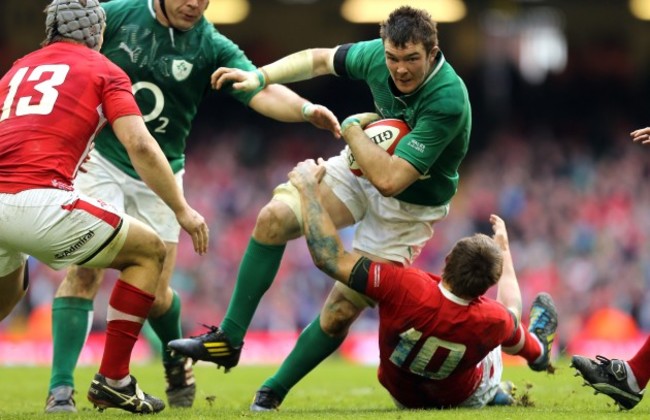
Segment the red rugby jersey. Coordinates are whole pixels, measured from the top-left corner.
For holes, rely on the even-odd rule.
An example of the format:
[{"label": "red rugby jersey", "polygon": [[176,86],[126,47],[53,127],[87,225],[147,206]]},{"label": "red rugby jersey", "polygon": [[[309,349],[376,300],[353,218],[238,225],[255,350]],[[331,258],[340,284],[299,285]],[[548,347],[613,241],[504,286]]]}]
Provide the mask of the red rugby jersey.
[{"label": "red rugby jersey", "polygon": [[94,137],[104,124],[126,115],[141,115],[133,96],[129,78],[122,70],[99,53],[83,45],[61,42],[57,42],[29,54],[16,61],[9,71],[0,81],[0,103],[2,107],[0,114],[0,192],[12,193],[35,188],[49,188],[70,189],[79,167],[89,151]]},{"label": "red rugby jersey", "polygon": [[408,408],[440,408],[456,406],[466,400],[477,388],[482,378],[482,369],[479,364],[491,351],[515,333],[515,321],[510,312],[499,302],[483,297],[467,302],[441,290],[440,277],[412,268],[405,269],[386,264],[372,263],[365,293],[379,302],[380,329],[379,334],[380,362],[378,374],[379,380],[395,399]]}]

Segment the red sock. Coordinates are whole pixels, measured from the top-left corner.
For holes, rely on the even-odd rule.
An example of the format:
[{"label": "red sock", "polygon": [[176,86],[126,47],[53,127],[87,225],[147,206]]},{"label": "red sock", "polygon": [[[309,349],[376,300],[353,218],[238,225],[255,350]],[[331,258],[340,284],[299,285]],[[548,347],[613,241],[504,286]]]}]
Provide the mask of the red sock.
[{"label": "red sock", "polygon": [[526,330],[521,323],[518,329],[513,337],[502,344],[502,350],[508,354],[521,356],[530,363],[535,362],[542,354],[542,348],[540,342],[527,330]]},{"label": "red sock", "polygon": [[635,376],[640,389],[643,390],[646,386],[650,379],[650,337],[648,337],[643,345],[633,358],[627,361]]},{"label": "red sock", "polygon": [[129,375],[129,367],[131,354],[143,324],[153,303],[155,296],[133,286],[121,280],[117,280],[110,297],[107,319],[106,341],[99,373],[108,378],[118,380]]}]

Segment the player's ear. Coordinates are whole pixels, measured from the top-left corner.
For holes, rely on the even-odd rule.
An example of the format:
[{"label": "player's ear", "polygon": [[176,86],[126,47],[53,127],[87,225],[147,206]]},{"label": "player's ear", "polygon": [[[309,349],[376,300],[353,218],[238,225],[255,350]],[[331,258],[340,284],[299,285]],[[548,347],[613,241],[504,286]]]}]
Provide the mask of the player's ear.
[{"label": "player's ear", "polygon": [[434,62],[439,51],[439,47],[438,46],[434,46],[431,50],[428,58],[431,65],[433,65]]}]

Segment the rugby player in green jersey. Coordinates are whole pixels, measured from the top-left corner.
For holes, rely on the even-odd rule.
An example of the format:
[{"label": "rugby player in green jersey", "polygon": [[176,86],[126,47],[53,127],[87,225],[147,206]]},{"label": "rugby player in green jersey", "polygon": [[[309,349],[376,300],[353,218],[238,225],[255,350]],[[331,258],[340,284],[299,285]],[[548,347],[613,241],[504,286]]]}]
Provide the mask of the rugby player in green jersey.
[{"label": "rugby player in green jersey", "polygon": [[[219,68],[212,76],[213,87],[220,89],[230,85],[242,91],[253,91],[261,86],[299,81],[328,74],[365,81],[372,93],[376,113],[359,114],[348,118],[341,124],[344,138],[366,177],[352,175],[344,154],[327,159],[325,179],[321,184],[323,203],[338,229],[358,223],[352,245],[356,251],[376,261],[386,261],[406,266],[412,263],[434,232],[433,225],[448,214],[450,201],[457,189],[459,166],[468,149],[471,126],[471,109],[466,87],[438,47],[437,26],[426,11],[404,6],[393,11],[380,26],[380,38],[326,49],[310,49],[295,53],[257,70],[247,71],[231,68]],[[176,340],[169,343],[169,348],[198,360],[207,360],[230,369],[238,363],[244,337],[260,299],[274,281],[287,241],[301,236],[301,214],[298,194],[289,183],[276,188],[273,199],[261,210],[247,249],[242,260],[234,292],[224,319],[219,326],[198,337]],[[265,382],[257,394],[251,410],[276,409],[294,384],[340,346],[353,322],[364,308],[374,303],[338,282],[332,290],[319,316],[303,330],[295,347],[276,374]],[[403,119],[412,129],[400,142],[392,156],[371,141],[362,130],[366,124],[381,117]]]},{"label": "rugby player in green jersey", "polygon": [[[124,70],[131,79],[136,100],[149,130],[157,140],[171,166],[178,184],[182,185],[184,170],[186,141],[200,102],[211,89],[210,76],[218,68],[223,66],[252,71],[255,67],[238,46],[220,33],[202,16],[210,0],[113,0],[102,4],[107,16],[102,53]],[[102,199],[151,226],[166,243],[166,259],[156,293],[156,298],[148,319],[153,330],[164,344],[182,336],[180,325],[181,304],[178,296],[169,286],[175,263],[180,228],[172,212],[139,178],[124,147],[119,142],[109,126],[97,135],[94,151],[76,182],[77,188],[86,194]],[[52,308],[53,360],[46,412],[76,412],[72,396],[74,388],[73,372],[91,325],[93,303],[103,276],[102,271],[77,267],[70,270],[56,293]],[[227,88],[223,89],[243,104],[268,117],[285,122],[301,122],[306,120],[339,136],[340,128],[337,118],[325,107],[312,104],[284,86],[271,85],[244,92]],[[192,406],[195,394],[195,386],[191,363],[181,356],[172,356],[165,346],[162,356],[167,384],[167,395],[170,406]]]}]

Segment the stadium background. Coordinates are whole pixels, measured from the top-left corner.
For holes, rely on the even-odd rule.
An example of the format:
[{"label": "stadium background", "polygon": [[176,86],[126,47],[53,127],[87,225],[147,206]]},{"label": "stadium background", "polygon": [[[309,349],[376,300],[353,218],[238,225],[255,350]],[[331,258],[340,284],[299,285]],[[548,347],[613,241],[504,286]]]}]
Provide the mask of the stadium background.
[{"label": "stadium background", "polygon": [[[488,215],[493,211],[503,216],[509,227],[514,257],[526,309],[537,292],[547,290],[555,297],[561,317],[557,350],[624,356],[637,348],[650,323],[650,151],[629,141],[629,131],[650,125],[649,93],[650,23],[633,16],[629,1],[555,1],[465,0],[467,14],[460,22],[439,24],[440,45],[445,55],[467,83],[473,105],[474,127],[470,152],[461,169],[461,185],[448,218],[436,226],[436,234],[415,265],[438,273],[445,255],[457,238],[478,231],[489,233]],[[222,319],[234,285],[238,264],[261,206],[268,200],[272,189],[300,159],[337,154],[343,144],[306,124],[281,124],[259,116],[223,94],[213,93],[205,100],[189,140],[185,186],[189,201],[208,218],[213,238],[208,256],[194,256],[188,236],[182,234],[174,283],[184,299],[184,324],[187,334],[200,330],[199,322],[214,324]],[[378,24],[353,24],[340,17],[341,0],[249,0],[250,13],[244,22],[216,27],[239,44],[256,64],[263,65],[290,52],[309,47],[326,47],[377,36]],[[332,283],[316,270],[301,239],[290,244],[275,284],[263,300],[251,326],[263,344],[267,333],[282,334],[279,355],[286,352],[298,331],[315,316]],[[0,364],[49,362],[49,304],[63,274],[31,261],[31,287],[27,298],[0,326]],[[16,58],[38,47],[43,37],[43,0],[3,0],[0,4],[0,72],[4,73]],[[327,77],[291,85],[299,94],[330,107],[341,120],[350,114],[370,110],[372,102],[364,84]],[[355,351],[372,360],[376,312],[369,310],[354,326]],[[107,297],[114,277],[108,276],[96,301],[93,330],[101,341]],[[150,350],[141,346],[135,357],[150,358]],[[83,356],[91,363],[100,353]]]}]

